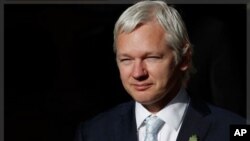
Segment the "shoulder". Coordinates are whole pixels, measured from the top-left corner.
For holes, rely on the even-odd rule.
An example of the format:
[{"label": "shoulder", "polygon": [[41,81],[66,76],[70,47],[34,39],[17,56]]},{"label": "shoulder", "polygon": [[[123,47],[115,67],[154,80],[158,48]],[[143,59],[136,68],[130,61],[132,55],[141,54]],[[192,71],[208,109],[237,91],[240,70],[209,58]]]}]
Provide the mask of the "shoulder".
[{"label": "shoulder", "polygon": [[88,123],[94,123],[92,122],[96,123],[101,122],[112,121],[116,120],[122,115],[127,114],[133,111],[134,107],[134,102],[132,101],[124,103],[123,103],[116,106],[108,110],[101,113],[100,113],[91,119],[86,121]]},{"label": "shoulder", "polygon": [[[208,131],[209,131],[207,135],[207,140],[211,140],[215,141],[216,140],[225,141],[229,140],[230,134],[230,126],[233,125],[242,124],[246,124],[246,120],[242,117],[238,115],[237,114],[225,109],[209,104],[208,105],[208,106],[211,111],[211,113],[207,116],[210,120],[211,122],[210,127]],[[222,136],[217,136],[220,135]]]},{"label": "shoulder", "polygon": [[246,122],[245,118],[244,118],[237,114],[228,110],[222,108],[209,104],[207,104],[210,110],[211,110],[211,114],[210,115],[214,120],[217,124],[223,123],[228,124],[246,124]]},{"label": "shoulder", "polygon": [[86,129],[89,131],[91,131],[92,128],[94,130],[99,129],[103,129],[103,127],[110,127],[106,129],[112,129],[110,128],[115,127],[115,124],[117,124],[123,115],[132,115],[132,113],[134,110],[134,102],[132,101],[124,103],[123,103],[116,106],[106,111],[101,113],[90,119],[81,123],[80,125],[82,129],[82,130]]},{"label": "shoulder", "polygon": [[208,103],[200,99],[197,99],[191,98],[190,107],[191,110],[189,111],[193,111],[190,113],[200,115],[201,117],[205,117],[210,119],[215,122],[216,122],[223,124],[227,124],[225,123],[232,124],[245,124],[246,122],[246,120],[242,117],[235,113],[223,108],[217,106],[210,103]]},{"label": "shoulder", "polygon": [[207,140],[205,141],[225,141],[229,140],[229,133],[230,125],[237,124],[246,124],[246,120],[242,117],[228,110],[219,107],[208,103],[199,99],[197,99],[191,98],[191,102],[190,103],[185,117],[182,126],[182,133],[189,136],[192,133],[196,133],[202,138]]},{"label": "shoulder", "polygon": [[229,129],[230,125],[237,124],[246,124],[246,119],[242,117],[235,113],[228,110],[206,102],[201,100],[202,99],[195,99],[191,98],[191,103],[190,101],[189,109],[187,113],[187,118],[188,120],[201,119],[201,123],[205,122],[210,123],[211,126],[210,127],[215,130],[217,129],[223,131],[223,130],[226,131]]},{"label": "shoulder", "polygon": [[122,128],[120,127],[127,126],[123,124],[127,124],[132,121],[129,118],[134,116],[134,105],[135,105],[133,101],[130,102],[129,102],[118,105],[111,109],[105,112],[99,114],[93,118],[84,122],[81,123],[76,131],[76,134],[75,141],[98,141],[102,140],[103,141],[107,141],[114,140],[114,132],[118,132],[119,133],[123,131],[117,130]]},{"label": "shoulder", "polygon": [[118,105],[115,107],[109,110],[104,112],[97,115],[91,119],[80,123],[77,130],[76,129],[75,141],[81,141],[85,140],[85,141],[89,140],[94,141],[98,141],[100,140],[107,141],[112,139],[112,133],[116,131],[119,124],[123,116],[121,115],[132,116],[133,116],[134,102],[130,101],[132,102],[129,102]]}]

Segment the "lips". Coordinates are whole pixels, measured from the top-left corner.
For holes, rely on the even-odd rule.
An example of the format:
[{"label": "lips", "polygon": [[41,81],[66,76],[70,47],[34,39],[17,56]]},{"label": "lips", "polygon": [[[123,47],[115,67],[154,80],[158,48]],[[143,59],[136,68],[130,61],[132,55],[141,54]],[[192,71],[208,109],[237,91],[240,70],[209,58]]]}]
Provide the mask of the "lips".
[{"label": "lips", "polygon": [[134,90],[140,91],[144,91],[150,88],[152,85],[151,83],[147,83],[143,84],[132,84],[132,86],[136,89]]}]

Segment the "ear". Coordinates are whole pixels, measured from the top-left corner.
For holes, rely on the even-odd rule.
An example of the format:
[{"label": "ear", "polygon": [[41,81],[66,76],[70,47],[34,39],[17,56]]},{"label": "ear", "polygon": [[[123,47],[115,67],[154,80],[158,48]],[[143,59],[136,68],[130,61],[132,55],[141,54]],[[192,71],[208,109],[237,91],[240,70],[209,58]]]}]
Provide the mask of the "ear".
[{"label": "ear", "polygon": [[183,50],[184,54],[182,58],[182,61],[180,63],[180,70],[182,71],[186,71],[190,66],[192,54],[192,52],[189,46],[190,45],[186,45]]}]

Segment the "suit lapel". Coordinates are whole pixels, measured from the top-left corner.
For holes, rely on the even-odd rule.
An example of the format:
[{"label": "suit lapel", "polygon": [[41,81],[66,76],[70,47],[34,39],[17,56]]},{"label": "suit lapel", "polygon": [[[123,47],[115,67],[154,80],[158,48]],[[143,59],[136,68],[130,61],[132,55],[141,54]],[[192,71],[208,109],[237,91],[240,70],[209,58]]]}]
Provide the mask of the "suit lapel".
[{"label": "suit lapel", "polygon": [[137,132],[135,116],[135,106],[134,102],[132,102],[128,105],[123,107],[123,109],[121,109],[120,114],[121,117],[119,121],[117,126],[116,135],[117,135],[115,140],[124,141],[137,141]]},{"label": "suit lapel", "polygon": [[189,139],[192,135],[196,135],[199,139],[200,140],[204,140],[204,139],[209,128],[211,123],[211,118],[209,118],[210,111],[208,107],[205,103],[199,102],[193,99],[192,99],[189,106],[181,128],[179,132],[179,134],[177,138],[177,141],[188,141]]}]

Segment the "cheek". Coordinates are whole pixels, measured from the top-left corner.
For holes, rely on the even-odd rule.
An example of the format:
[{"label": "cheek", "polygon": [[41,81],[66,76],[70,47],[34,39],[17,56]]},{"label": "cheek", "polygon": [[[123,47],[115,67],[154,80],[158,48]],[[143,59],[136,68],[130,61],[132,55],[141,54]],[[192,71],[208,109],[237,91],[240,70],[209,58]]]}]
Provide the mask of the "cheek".
[{"label": "cheek", "polygon": [[160,85],[166,85],[164,84],[168,83],[169,79],[172,77],[174,70],[174,66],[171,65],[173,64],[166,63],[165,64],[161,64],[157,66],[152,67],[148,69],[150,73],[151,77],[157,81],[160,81],[158,82],[162,84]]},{"label": "cheek", "polygon": [[130,75],[129,69],[125,67],[118,66],[121,80],[123,81],[123,84],[129,77],[129,73]]}]

